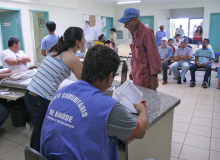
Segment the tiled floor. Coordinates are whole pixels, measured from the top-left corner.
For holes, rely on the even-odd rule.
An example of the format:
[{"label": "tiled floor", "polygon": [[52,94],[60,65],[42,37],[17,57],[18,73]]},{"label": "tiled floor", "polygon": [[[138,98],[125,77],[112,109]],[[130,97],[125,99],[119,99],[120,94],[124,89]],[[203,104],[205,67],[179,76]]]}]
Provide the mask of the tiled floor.
[{"label": "tiled floor", "polygon": [[[203,89],[201,86],[203,78],[204,72],[197,72],[196,75],[197,85],[193,88],[189,87],[190,74],[188,71],[187,76],[187,80],[188,80],[185,84],[177,85],[175,80],[172,80],[173,76],[169,76],[168,84],[163,86],[161,84],[162,74],[159,75],[160,83],[158,91],[174,96],[181,99],[181,103],[175,110],[174,117],[173,130],[172,145],[171,160],[220,160],[220,90],[215,89],[217,80],[215,77],[217,73],[212,72],[211,86],[207,89]],[[23,127],[16,128],[12,126],[11,120],[9,116],[3,127],[8,131],[0,135],[0,160],[24,160],[24,147],[29,146],[30,140],[30,133]],[[120,76],[116,76],[116,80],[120,80]],[[214,66],[217,64],[213,64],[213,68]]]}]

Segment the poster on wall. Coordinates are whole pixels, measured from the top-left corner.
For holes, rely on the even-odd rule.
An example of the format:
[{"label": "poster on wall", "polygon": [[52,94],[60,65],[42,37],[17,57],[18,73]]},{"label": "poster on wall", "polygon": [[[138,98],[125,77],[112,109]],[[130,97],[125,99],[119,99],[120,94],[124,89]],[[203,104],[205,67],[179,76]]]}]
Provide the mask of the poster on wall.
[{"label": "poster on wall", "polygon": [[101,35],[101,16],[87,15],[83,15],[83,26],[84,30],[85,38],[87,41],[98,40],[98,36]]},{"label": "poster on wall", "polygon": [[106,37],[106,17],[102,17],[101,20],[101,28],[102,26],[101,30],[101,34],[104,34]]}]

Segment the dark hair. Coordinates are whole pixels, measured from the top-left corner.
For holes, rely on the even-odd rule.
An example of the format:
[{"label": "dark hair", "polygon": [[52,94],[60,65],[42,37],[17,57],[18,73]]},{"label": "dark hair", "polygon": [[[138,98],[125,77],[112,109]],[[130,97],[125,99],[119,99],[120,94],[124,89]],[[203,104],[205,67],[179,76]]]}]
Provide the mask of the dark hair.
[{"label": "dark hair", "polygon": [[12,47],[14,44],[14,43],[18,44],[20,41],[20,39],[13,37],[11,37],[8,41],[8,47]]},{"label": "dark hair", "polygon": [[116,29],[115,28],[111,28],[110,31],[116,32]]},{"label": "dark hair", "polygon": [[89,21],[87,21],[85,22],[89,24]]},{"label": "dark hair", "polygon": [[182,25],[180,25],[180,28],[182,28]]},{"label": "dark hair", "polygon": [[51,32],[54,32],[56,29],[56,24],[52,21],[47,21],[46,25],[47,29]]},{"label": "dark hair", "polygon": [[110,44],[112,42],[110,40],[106,40],[105,42],[104,40],[104,44]]},{"label": "dark hair", "polygon": [[66,51],[71,47],[75,47],[76,45],[76,40],[82,41],[81,40],[83,36],[83,30],[81,28],[77,27],[69,27],[64,33],[64,35],[60,37],[57,43],[58,44],[56,44],[48,51],[51,52],[53,51],[58,52],[56,56],[60,54],[62,52]]},{"label": "dark hair", "polygon": [[181,37],[180,34],[176,34],[176,37],[179,37],[177,36]]},{"label": "dark hair", "polygon": [[209,45],[210,41],[208,38],[206,38],[202,40],[206,40]]},{"label": "dark hair", "polygon": [[162,32],[164,29],[164,25],[162,25],[159,27]]},{"label": "dark hair", "polygon": [[172,40],[173,41],[174,41],[171,37],[168,41],[168,42]]},{"label": "dark hair", "polygon": [[101,40],[104,35],[105,34],[101,34],[98,38],[98,40]]},{"label": "dark hair", "polygon": [[109,42],[114,46],[115,48],[115,43],[114,42]]},{"label": "dark hair", "polygon": [[199,33],[201,35],[203,32],[202,26],[198,26],[196,32],[197,34],[198,32],[198,27],[201,27],[201,29]]},{"label": "dark hair", "polygon": [[116,52],[110,48],[106,46],[100,45],[95,45],[88,50],[85,58],[83,63],[83,67],[81,75],[81,79],[91,84],[97,80],[103,81],[112,71],[113,73],[113,77],[115,76],[121,61],[120,62],[120,58]]}]

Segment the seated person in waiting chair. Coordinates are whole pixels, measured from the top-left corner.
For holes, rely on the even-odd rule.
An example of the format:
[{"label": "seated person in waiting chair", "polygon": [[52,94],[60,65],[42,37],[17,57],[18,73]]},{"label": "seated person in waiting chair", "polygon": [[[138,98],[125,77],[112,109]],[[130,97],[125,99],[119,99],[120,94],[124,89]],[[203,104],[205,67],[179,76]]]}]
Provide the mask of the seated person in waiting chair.
[{"label": "seated person in waiting chair", "polygon": [[164,85],[168,83],[167,80],[167,68],[169,64],[169,62],[171,59],[172,56],[173,58],[173,51],[172,47],[168,46],[167,43],[168,39],[167,37],[163,37],[161,40],[161,42],[162,46],[158,47],[159,53],[161,57],[161,61],[163,74],[163,80],[162,84]]},{"label": "seated person in waiting chair", "polygon": [[213,60],[215,57],[213,50],[212,50],[208,48],[209,40],[210,39],[204,39],[202,42],[202,48],[197,50],[196,49],[195,56],[195,62],[190,68],[191,76],[190,87],[194,87],[196,85],[195,74],[196,70],[199,68],[203,68],[205,69],[205,73],[203,82],[202,87],[207,89],[208,79],[210,75],[211,69],[211,64],[213,61]]},{"label": "seated person in waiting chair", "polygon": [[[188,42],[188,39],[186,38],[182,40],[181,43],[180,47],[177,49],[174,55],[174,61],[176,61],[172,64],[171,64],[170,68],[174,75],[174,79],[176,79],[180,78],[185,82],[187,81],[185,76],[187,72],[189,69],[190,65],[190,61],[193,55],[192,50],[193,49],[189,46],[187,46]],[[180,72],[179,72],[177,68],[181,66],[182,68],[181,74]]]},{"label": "seated person in waiting chair", "polygon": [[95,160],[119,160],[117,138],[126,141],[130,140],[133,138],[141,139],[144,137],[148,125],[147,112],[145,108],[142,104],[134,105],[138,112],[139,116],[137,120],[131,117],[131,116],[122,105],[112,98],[105,96],[104,92],[110,87],[120,64],[120,58],[115,51],[108,47],[99,45],[96,45],[88,50],[84,63],[80,80],[63,88],[56,93],[49,106],[43,123],[41,135],[41,154],[49,160],[80,160],[84,159]]},{"label": "seated person in waiting chair", "polygon": [[26,66],[27,63],[31,62],[31,59],[21,50],[20,49],[20,40],[17,38],[11,37],[8,42],[8,46],[9,48],[3,51],[2,51],[1,55],[1,59],[3,67],[4,68],[12,69],[20,71],[23,71],[27,69]]},{"label": "seated person in waiting chair", "polygon": [[[218,78],[217,85],[216,89],[220,90],[220,60],[218,66],[218,67],[212,69],[212,70],[217,72],[217,74],[216,78]],[[220,58],[220,57],[218,58],[219,60]]]}]

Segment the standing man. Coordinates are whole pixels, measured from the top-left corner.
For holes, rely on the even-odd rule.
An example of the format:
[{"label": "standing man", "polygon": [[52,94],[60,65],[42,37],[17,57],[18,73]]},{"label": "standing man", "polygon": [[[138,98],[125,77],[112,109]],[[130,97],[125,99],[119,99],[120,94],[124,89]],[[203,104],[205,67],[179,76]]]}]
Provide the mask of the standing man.
[{"label": "standing man", "polygon": [[124,24],[124,27],[128,29],[131,33],[132,35],[132,41],[131,48],[132,52],[131,65],[131,72],[129,76],[130,80],[133,80],[133,84],[144,87],[151,88],[155,91],[158,86],[157,75],[161,70],[161,64],[160,59],[161,59],[157,46],[153,30],[149,27],[145,26],[140,20],[139,15],[140,17],[140,12],[138,9],[132,8],[128,8],[124,10],[124,12],[122,18],[117,21]]},{"label": "standing man", "polygon": [[3,51],[2,51],[1,55],[1,59],[3,67],[4,68],[13,69],[17,71],[23,71],[27,69],[26,66],[27,63],[31,62],[31,59],[21,50],[20,49],[20,40],[17,38],[13,37],[8,40],[8,46],[9,48]]},{"label": "standing man", "polygon": [[207,88],[208,80],[209,77],[212,69],[211,66],[211,62],[212,64],[213,60],[215,57],[213,50],[209,49],[208,47],[209,43],[209,39],[204,39],[202,42],[202,47],[204,47],[197,50],[196,49],[195,56],[195,62],[190,68],[191,76],[190,87],[194,87],[196,85],[195,74],[196,70],[199,68],[205,68],[206,72],[205,73],[203,82],[202,86],[203,88]]},{"label": "standing man", "polygon": [[46,24],[47,30],[49,34],[50,35],[48,35],[42,39],[41,48],[41,52],[43,56],[47,56],[47,55],[49,52],[50,48],[51,48],[58,42],[59,36],[55,34],[56,26],[56,24],[52,21],[48,21]]},{"label": "standing man", "polygon": [[[179,79],[177,78],[181,79],[180,78],[185,82],[187,81],[185,76],[186,74],[189,69],[190,65],[190,61],[193,55],[192,50],[193,49],[189,46],[187,46],[188,42],[188,39],[185,38],[181,43],[180,47],[177,49],[174,55],[174,61],[175,61],[170,67],[170,68],[174,75],[174,79]],[[181,66],[182,67],[182,71],[181,73],[176,69]]]},{"label": "standing man", "polygon": [[182,26],[181,24],[179,29],[177,29],[176,34],[177,35],[178,33],[181,37],[182,39],[185,34],[184,29],[183,31]]},{"label": "standing man", "polygon": [[168,83],[167,80],[167,68],[170,62],[171,58],[172,56],[173,58],[173,48],[169,46],[168,45],[167,43],[168,39],[167,37],[163,37],[161,40],[161,42],[162,46],[157,49],[159,49],[159,53],[161,57],[161,61],[163,73],[163,80],[162,84],[164,85]]}]

